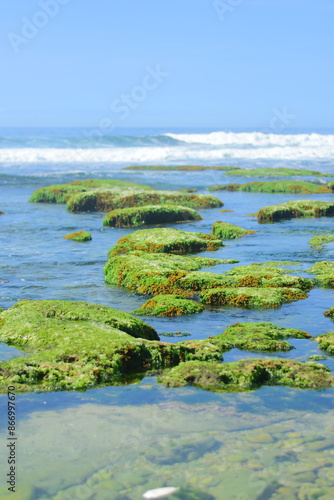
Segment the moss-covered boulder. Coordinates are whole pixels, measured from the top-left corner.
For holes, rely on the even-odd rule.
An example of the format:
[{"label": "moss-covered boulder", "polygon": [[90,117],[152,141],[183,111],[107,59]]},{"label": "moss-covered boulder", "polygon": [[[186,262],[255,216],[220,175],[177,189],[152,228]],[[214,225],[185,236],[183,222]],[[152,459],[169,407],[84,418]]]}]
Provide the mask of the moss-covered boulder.
[{"label": "moss-covered boulder", "polygon": [[310,239],[309,244],[312,248],[319,250],[323,249],[324,245],[328,243],[330,243],[334,241],[334,235],[328,234],[323,234],[321,235],[317,235]]},{"label": "moss-covered boulder", "polygon": [[264,322],[262,323],[236,323],[230,326],[221,334],[215,337],[209,337],[210,342],[218,344],[221,351],[229,350],[235,348],[251,351],[265,351],[269,352],[280,351],[289,351],[294,347],[285,340],[289,338],[306,339],[312,339],[311,335],[304,331],[296,329],[281,327],[270,323]]},{"label": "moss-covered boulder", "polygon": [[220,392],[238,392],[254,390],[264,385],[277,386],[285,386],[303,389],[322,389],[334,386],[334,378],[329,369],[323,365],[313,362],[300,362],[284,359],[248,359],[230,363],[209,363],[193,361],[181,363],[173,369],[164,372],[158,380],[168,387],[180,387],[191,385],[203,389]]},{"label": "moss-covered boulder", "polygon": [[160,317],[165,316],[169,317],[200,313],[203,311],[204,307],[195,301],[186,299],[180,295],[158,295],[149,300],[138,309],[131,313],[139,315],[156,316]]},{"label": "moss-covered boulder", "polygon": [[308,271],[308,272],[316,275],[315,280],[316,284],[320,286],[334,288],[334,262],[328,261],[319,261],[314,264]]},{"label": "moss-covered boulder", "polygon": [[223,206],[223,203],[217,198],[211,195],[207,195],[195,193],[178,192],[168,191],[153,191],[129,190],[125,193],[119,189],[111,189],[107,190],[99,190],[76,194],[67,200],[67,210],[71,212],[92,212],[97,211],[108,212],[112,210],[150,205],[163,205],[167,204],[172,205],[182,206],[195,209],[200,208],[215,208]]},{"label": "moss-covered boulder", "polygon": [[324,314],[325,316],[330,318],[330,319],[334,320],[334,306],[332,307],[328,310],[324,312]]},{"label": "moss-covered boulder", "polygon": [[328,185],[322,185],[304,181],[294,180],[292,181],[286,180],[284,181],[262,182],[258,181],[241,185],[239,184],[216,185],[206,189],[210,191],[240,191],[245,192],[268,193],[306,194],[326,194],[334,192]]},{"label": "moss-covered boulder", "polygon": [[69,198],[75,194],[93,191],[106,188],[111,188],[121,190],[132,190],[136,189],[145,190],[151,190],[152,188],[145,185],[112,179],[87,179],[89,180],[76,181],[66,184],[53,185],[37,189],[31,196],[29,200],[30,202],[57,203],[66,203]]},{"label": "moss-covered boulder", "polygon": [[321,335],[315,338],[319,345],[319,348],[323,350],[332,355],[334,355],[334,332],[329,332],[329,333]]},{"label": "moss-covered boulder", "polygon": [[145,229],[137,231],[119,239],[115,246],[110,249],[109,255],[125,253],[136,250],[152,253],[177,253],[182,254],[199,252],[204,251],[213,251],[223,246],[222,241],[213,235],[197,232],[190,232],[169,228],[155,228],[153,229]]},{"label": "moss-covered boulder", "polygon": [[122,168],[126,170],[149,171],[196,171],[213,170],[228,171],[232,169],[238,170],[238,167],[226,166],[204,166],[194,165],[196,166],[186,165],[175,166],[165,165],[149,165],[147,166],[138,165],[134,166],[127,166]]},{"label": "moss-covered boulder", "polygon": [[91,233],[86,231],[77,231],[79,232],[74,232],[67,235],[62,239],[69,240],[80,242],[84,242],[91,241],[92,239]]},{"label": "moss-covered boulder", "polygon": [[221,354],[215,345],[203,345],[201,341],[173,344],[158,341],[157,333],[153,328],[129,314],[95,304],[80,302],[46,300],[44,301],[21,301],[0,315],[0,341],[19,348],[26,352],[27,356],[0,363],[0,392],[7,392],[8,385],[15,385],[17,392],[61,390],[83,390],[100,385],[115,385],[135,380],[149,370],[161,369],[175,365],[182,361],[196,359],[204,361],[222,359]]},{"label": "moss-covered boulder", "polygon": [[239,238],[246,235],[254,234],[256,231],[249,231],[238,226],[227,222],[217,221],[212,225],[212,234],[217,237],[224,239],[234,239]]},{"label": "moss-covered boulder", "polygon": [[187,222],[191,221],[202,220],[202,218],[195,210],[185,207],[170,205],[149,205],[147,206],[113,210],[108,213],[103,220],[103,225],[111,227],[134,227],[144,225],[163,224],[177,222]]},{"label": "moss-covered boulder", "polygon": [[105,268],[105,281],[111,285],[122,286],[135,293],[156,295],[165,294],[179,294],[188,297],[193,296],[196,292],[192,290],[188,290],[179,281],[190,272],[198,270],[204,267],[214,266],[220,264],[229,264],[238,262],[232,259],[215,259],[196,256],[191,257],[171,254],[159,253],[137,252],[130,252],[124,255],[117,255],[111,254]]},{"label": "moss-covered boulder", "polygon": [[304,299],[307,298],[307,294],[300,289],[296,288],[279,287],[273,288],[239,287],[240,288],[218,287],[201,292],[200,299],[202,303],[210,305],[222,305],[247,308],[276,308],[283,304],[291,301]]},{"label": "moss-covered boulder", "polygon": [[298,200],[294,201],[291,201],[284,203],[261,208],[257,214],[258,223],[265,223],[279,221],[285,219],[307,217],[311,217],[334,216],[334,202],[307,200]]},{"label": "moss-covered boulder", "polygon": [[334,177],[329,174],[324,174],[317,171],[310,170],[304,169],[299,169],[279,167],[280,168],[267,168],[247,169],[235,168],[226,171],[226,175],[243,176],[265,176],[263,177],[272,176],[304,176],[327,177]]},{"label": "moss-covered boulder", "polygon": [[4,215],[4,212],[0,211],[0,215]]}]

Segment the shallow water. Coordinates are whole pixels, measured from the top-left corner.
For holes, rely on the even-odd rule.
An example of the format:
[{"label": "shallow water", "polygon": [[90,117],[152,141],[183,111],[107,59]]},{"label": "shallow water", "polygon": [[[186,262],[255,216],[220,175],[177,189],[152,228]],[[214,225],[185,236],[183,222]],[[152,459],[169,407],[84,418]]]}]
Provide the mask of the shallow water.
[{"label": "shallow water", "polygon": [[[334,431],[333,389],[321,391],[306,391],[277,387],[264,387],[254,392],[239,394],[216,394],[192,388],[167,389],[157,383],[154,377],[146,377],[139,383],[123,387],[103,387],[82,393],[74,392],[18,395],[18,461],[19,487],[27,499],[93,499],[138,500],[146,490],[164,486],[187,486],[212,495],[217,500],[330,499],[334,488]],[[6,213],[0,219],[0,281],[9,281],[0,285],[0,307],[7,308],[22,299],[62,299],[95,302],[130,312],[145,302],[145,298],[105,284],[103,273],[108,249],[132,229],[102,228],[103,213],[72,214],[67,212],[64,205],[32,204],[27,201],[34,190],[45,185],[66,182],[79,178],[108,177],[149,184],[158,189],[198,188],[204,194],[206,186],[223,183],[249,182],[249,178],[233,178],[221,172],[129,172],[107,163],[72,168],[70,163],[54,172],[54,166],[16,163],[0,179],[0,209]],[[168,226],[183,230],[209,232],[214,221],[223,220],[257,232],[253,235],[227,242],[219,251],[200,254],[212,257],[238,259],[242,265],[257,262],[289,260],[299,264],[290,267],[292,274],[310,276],[305,272],[317,260],[334,260],[334,243],[320,251],[309,248],[308,242],[314,234],[333,231],[334,218],[298,219],[272,224],[258,224],[254,214],[260,207],[299,198],[323,200],[332,200],[332,195],[298,195],[214,192],[232,212],[222,213],[217,209],[201,210],[202,221]],[[257,322],[264,321],[307,331],[314,336],[334,330],[333,322],[322,313],[334,304],[334,289],[315,288],[306,299],[284,305],[277,309],[255,310],[227,307],[208,308],[199,315],[171,318],[151,318],[147,320],[159,333],[179,331],[191,333],[191,338],[201,339],[221,333],[228,325],[243,321]],[[295,349],[274,356],[305,361],[311,355],[321,353],[316,342],[304,340],[290,340]],[[62,239],[67,233],[81,229],[92,232],[93,241],[81,244]],[[244,352],[235,349],[224,354],[225,361],[270,355]],[[0,345],[0,360],[6,360],[23,353],[10,346]],[[297,167],[330,171],[330,161],[320,161],[316,164],[298,162]],[[6,422],[1,419],[1,447],[5,450]],[[233,265],[219,265],[208,270],[219,273],[229,269]],[[6,396],[0,395],[1,414],[5,414]],[[292,161],[285,163],[269,162],[270,166],[294,166]],[[334,370],[333,357],[320,361]],[[177,342],[183,337],[161,337],[164,341]],[[12,493],[1,492],[0,498],[14,497]],[[6,470],[5,456],[0,453],[3,462],[0,470]]]}]

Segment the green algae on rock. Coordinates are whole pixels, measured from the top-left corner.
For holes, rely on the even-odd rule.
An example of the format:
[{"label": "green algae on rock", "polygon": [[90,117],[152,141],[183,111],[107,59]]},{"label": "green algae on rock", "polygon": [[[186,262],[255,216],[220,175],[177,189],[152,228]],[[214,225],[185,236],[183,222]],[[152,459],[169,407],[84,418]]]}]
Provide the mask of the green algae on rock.
[{"label": "green algae on rock", "polygon": [[215,337],[209,337],[209,340],[214,343],[217,342],[222,350],[236,348],[243,350],[266,351],[287,351],[294,348],[284,340],[289,338],[306,339],[312,339],[311,335],[304,331],[296,329],[278,326],[271,323],[264,322],[260,323],[246,323],[236,323],[230,326],[221,334]]},{"label": "green algae on rock", "polygon": [[334,288],[334,262],[328,261],[319,261],[314,264],[311,268],[306,271],[316,275],[314,280],[317,285],[327,287]]},{"label": "green algae on rock", "polygon": [[53,185],[37,189],[31,196],[29,200],[30,202],[41,203],[66,203],[69,198],[75,194],[97,190],[105,188],[112,188],[120,190],[136,189],[145,190],[152,190],[150,186],[112,179],[89,179],[87,180],[79,180],[66,184]]},{"label": "green algae on rock", "polygon": [[182,206],[195,209],[200,208],[216,208],[224,205],[217,197],[211,195],[192,193],[168,191],[142,191],[138,189],[134,190],[129,190],[124,193],[122,190],[110,189],[108,190],[99,190],[82,193],[75,195],[68,199],[67,204],[67,210],[71,212],[102,211],[108,212],[109,211],[122,208],[128,208],[149,205],[165,205],[165,204]]},{"label": "green algae on rock", "polygon": [[15,385],[17,392],[67,390],[84,390],[99,385],[117,385],[128,382],[149,370],[161,369],[175,365],[182,361],[193,359],[219,361],[222,356],[215,346],[204,345],[199,340],[188,343],[171,344],[154,340],[159,338],[153,328],[129,314],[95,304],[59,300],[31,301],[24,300],[18,303],[0,315],[0,337],[1,341],[26,351],[27,356],[0,363],[0,392],[6,392],[9,384]]},{"label": "green algae on rock", "polygon": [[319,345],[319,348],[324,351],[332,355],[334,355],[334,332],[329,332],[329,333],[321,335],[315,338]]},{"label": "green algae on rock", "polygon": [[212,225],[212,234],[217,237],[224,239],[235,239],[247,235],[253,234],[257,231],[249,231],[238,226],[227,222],[217,221]]},{"label": "green algae on rock", "polygon": [[77,231],[79,232],[74,232],[67,235],[63,238],[63,239],[75,241],[80,242],[84,242],[91,241],[92,239],[91,233],[86,231]]},{"label": "green algae on rock", "polygon": [[303,389],[324,389],[334,386],[334,376],[330,374],[330,370],[323,365],[313,362],[300,362],[284,359],[249,359],[228,363],[199,362],[195,361],[183,362],[170,370],[165,371],[158,380],[168,387],[182,387],[190,385],[203,389],[219,392],[238,392],[254,390],[264,385],[275,386],[285,386]]},{"label": "green algae on rock", "polygon": [[243,169],[239,168],[237,169],[233,167],[233,169],[226,171],[226,175],[251,176],[304,176],[327,177],[333,177],[333,175],[320,173],[321,172],[311,170],[303,169],[286,168],[282,167],[276,168],[271,168]]},{"label": "green algae on rock", "polygon": [[326,234],[321,234],[323,235],[318,235],[313,237],[308,243],[312,248],[320,250],[323,249],[324,245],[328,243],[330,243],[334,241],[334,235]]},{"label": "green algae on rock", "polygon": [[315,217],[330,216],[334,216],[334,202],[307,200],[297,200],[286,202],[281,204],[273,205],[261,208],[257,214],[258,222],[261,223],[265,223],[279,221],[285,219],[308,217],[310,218]]},{"label": "green algae on rock", "polygon": [[136,250],[152,253],[177,253],[182,254],[199,252],[204,251],[213,251],[223,246],[221,239],[209,234],[197,232],[190,232],[169,228],[155,228],[153,229],[147,229],[139,230],[119,239],[115,246],[110,249],[109,255],[125,253]]},{"label": "green algae on rock", "polygon": [[293,181],[286,180],[284,181],[262,182],[258,181],[241,185],[239,184],[216,185],[206,189],[210,191],[238,191],[245,192],[268,193],[306,194],[326,194],[334,192],[330,187],[309,182],[295,180]]},{"label": "green algae on rock", "polygon": [[0,211],[0,215],[4,215],[4,212]]},{"label": "green algae on rock", "polygon": [[185,207],[173,205],[147,205],[149,206],[135,207],[131,208],[114,210],[108,213],[103,220],[103,226],[116,227],[134,227],[143,225],[171,223],[172,222],[187,222],[191,221],[202,220],[202,218],[195,210]]},{"label": "green algae on rock", "polygon": [[200,304],[192,300],[185,299],[183,296],[179,295],[163,294],[165,295],[158,295],[149,300],[138,309],[133,311],[132,314],[152,316],[165,316],[169,317],[200,313],[204,310],[204,307]]},{"label": "green algae on rock", "polygon": [[179,294],[185,296],[192,296],[195,292],[191,290],[187,291],[179,281],[190,272],[205,267],[214,266],[220,264],[229,264],[238,262],[232,259],[217,259],[195,256],[190,257],[172,254],[139,252],[137,251],[122,255],[111,255],[104,269],[106,282],[112,285],[123,286],[133,292],[143,294],[159,295],[162,294]]},{"label": "green algae on rock", "polygon": [[296,288],[281,287],[269,288],[245,287],[234,288],[228,287],[218,287],[201,292],[200,297],[201,302],[210,305],[223,305],[248,308],[276,308],[283,304],[291,301],[304,299],[307,298],[307,294],[300,289]]}]

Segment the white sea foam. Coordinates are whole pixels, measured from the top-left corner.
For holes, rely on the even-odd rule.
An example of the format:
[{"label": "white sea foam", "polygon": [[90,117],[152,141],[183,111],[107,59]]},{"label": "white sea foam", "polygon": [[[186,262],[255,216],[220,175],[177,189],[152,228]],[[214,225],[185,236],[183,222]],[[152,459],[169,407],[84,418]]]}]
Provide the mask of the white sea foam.
[{"label": "white sea foam", "polygon": [[123,147],[51,148],[23,147],[0,149],[0,163],[6,164],[11,163],[21,164],[30,163],[99,163],[118,164],[143,163],[152,164],[156,163],[183,162],[227,163],[229,159],[256,160],[303,160],[334,159],[334,135],[308,134],[290,135],[266,134],[259,132],[247,133],[213,132],[209,134],[165,134],[180,141],[180,145],[165,145],[159,144],[155,146]]}]

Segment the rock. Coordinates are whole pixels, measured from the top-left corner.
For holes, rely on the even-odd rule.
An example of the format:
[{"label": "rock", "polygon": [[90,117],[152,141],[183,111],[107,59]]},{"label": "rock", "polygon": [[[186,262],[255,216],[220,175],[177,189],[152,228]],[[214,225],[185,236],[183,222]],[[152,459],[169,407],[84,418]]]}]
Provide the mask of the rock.
[{"label": "rock", "polygon": [[90,233],[86,231],[77,231],[79,232],[74,232],[67,235],[62,239],[77,241],[78,242],[84,242],[91,241],[92,239],[91,233]]},{"label": "rock", "polygon": [[313,248],[319,250],[323,249],[324,245],[326,244],[334,241],[334,235],[327,234],[323,234],[321,235],[315,236],[309,240],[308,244]]},{"label": "rock", "polygon": [[126,190],[140,189],[141,190],[151,190],[151,187],[144,185],[111,179],[89,179],[91,180],[76,181],[66,184],[53,185],[41,188],[35,191],[31,196],[29,200],[30,202],[41,203],[39,202],[50,203],[66,203],[69,198],[75,194],[96,191],[105,188],[113,188],[120,192]]},{"label": "rock", "polygon": [[315,281],[317,285],[327,287],[334,288],[334,262],[326,261],[319,261],[314,264],[312,268],[308,269],[307,272],[312,273],[316,275]]},{"label": "rock", "polygon": [[173,316],[179,316],[189,314],[193,314],[202,312],[204,308],[202,305],[197,303],[192,300],[188,300],[179,295],[158,295],[149,300],[138,309],[132,312],[132,314],[152,316],[159,316],[157,317],[166,316],[168,317]]},{"label": "rock", "polygon": [[334,354],[334,332],[329,332],[329,333],[321,335],[315,338],[316,342],[318,342],[319,346],[319,348],[332,355]]},{"label": "rock", "polygon": [[238,226],[226,222],[218,221],[213,224],[212,229],[212,234],[217,237],[224,239],[232,239],[239,238],[246,235],[254,234],[257,231],[249,231]]},{"label": "rock", "polygon": [[195,210],[188,208],[179,206],[167,205],[149,205],[147,206],[113,210],[108,213],[103,220],[103,226],[116,227],[134,227],[143,225],[158,224],[163,224],[175,222],[186,222],[198,220],[202,220],[202,218]]},{"label": "rock", "polygon": [[246,192],[269,193],[305,194],[328,194],[334,192],[330,187],[309,182],[295,180],[291,181],[285,181],[263,182],[257,182],[247,183],[242,185],[236,184],[219,185],[206,188],[210,191],[239,191]]},{"label": "rock", "polygon": [[188,442],[180,443],[179,440],[172,441],[169,446],[165,445],[161,446],[158,445],[153,449],[148,450],[145,457],[152,462],[161,465],[171,465],[175,463],[185,463],[197,460],[207,453],[210,452],[215,451],[220,448],[221,444],[216,440],[212,438],[195,442]]},{"label": "rock", "polygon": [[225,391],[236,392],[256,389],[263,385],[280,385],[305,389],[321,389],[334,386],[334,377],[328,368],[320,364],[308,362],[304,363],[285,359],[248,359],[236,362],[219,364],[211,362],[207,363],[195,361],[184,362],[165,372],[159,377],[159,381],[169,387],[182,387],[188,385],[192,385],[199,388],[220,392]]},{"label": "rock", "polygon": [[297,200],[275,205],[273,205],[261,208],[257,214],[258,223],[265,223],[279,221],[285,219],[308,217],[334,216],[334,202],[307,200]]},{"label": "rock", "polygon": [[221,239],[208,234],[197,232],[189,232],[168,228],[156,228],[152,229],[145,229],[136,231],[118,240],[115,246],[110,249],[109,255],[122,254],[132,251],[142,251],[152,253],[171,253],[182,254],[199,252],[204,251],[213,251],[223,246]]},{"label": "rock", "polygon": [[334,177],[329,174],[323,174],[319,172],[311,170],[302,169],[284,168],[283,167],[277,168],[265,168],[249,169],[245,169],[237,168],[233,167],[233,169],[226,171],[226,175],[245,176],[304,176],[327,177]]}]

